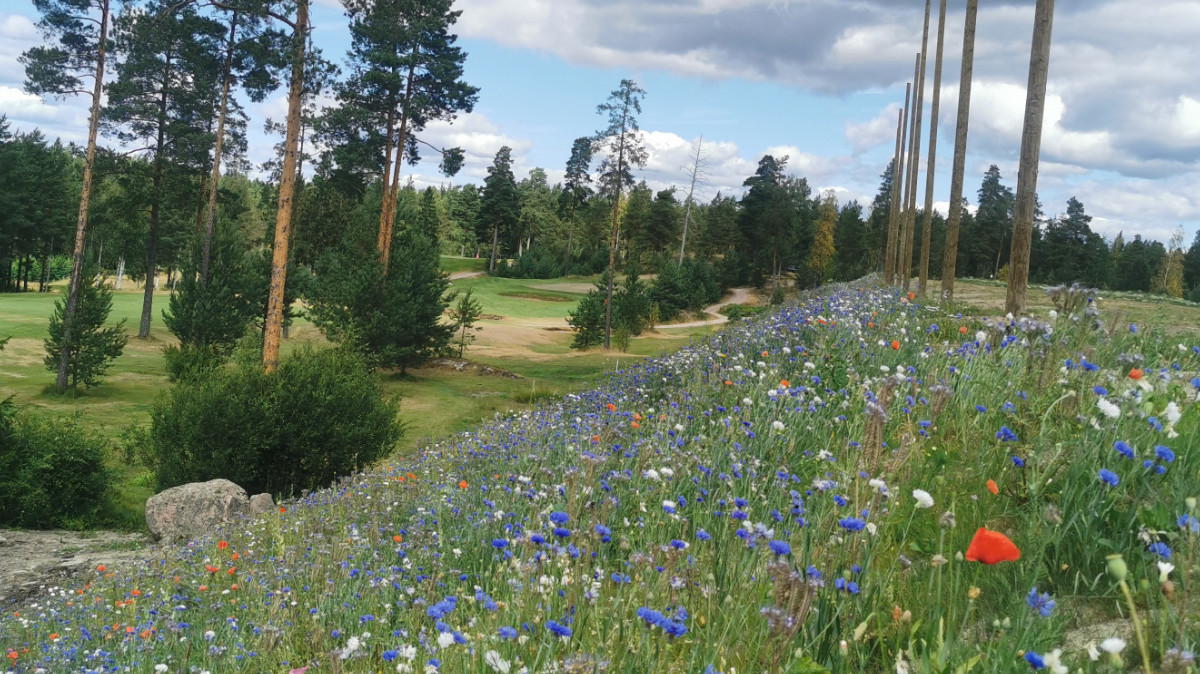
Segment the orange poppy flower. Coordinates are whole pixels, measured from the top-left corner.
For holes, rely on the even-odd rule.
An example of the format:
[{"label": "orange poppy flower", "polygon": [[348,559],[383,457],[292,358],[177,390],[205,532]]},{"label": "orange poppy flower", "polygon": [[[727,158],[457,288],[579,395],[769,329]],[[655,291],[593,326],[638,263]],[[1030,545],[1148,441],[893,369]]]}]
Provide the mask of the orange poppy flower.
[{"label": "orange poppy flower", "polygon": [[418,478],[417,477],[416,475],[410,472],[407,472],[406,475],[409,479],[414,481]]},{"label": "orange poppy flower", "polygon": [[634,421],[638,421],[642,420],[642,416],[640,414],[636,413],[633,416]]},{"label": "orange poppy flower", "polygon": [[998,495],[998,488],[997,484],[994,480],[990,479],[986,481],[986,487],[988,491],[994,495]]},{"label": "orange poppy flower", "polygon": [[601,437],[597,434],[590,437],[592,438],[590,439],[593,444],[598,443]]},{"label": "orange poppy flower", "polygon": [[141,595],[140,590],[136,589],[132,589],[130,594],[135,597],[137,597]]},{"label": "orange poppy flower", "polygon": [[280,513],[284,513],[286,512],[286,508],[282,507],[280,507],[279,510]]},{"label": "orange poppy flower", "polygon": [[236,567],[232,567],[227,570],[227,575],[232,575],[236,572]]},{"label": "orange poppy flower", "polygon": [[239,557],[239,553],[236,552],[232,554],[231,559],[233,560],[237,560]]},{"label": "orange poppy flower", "polygon": [[468,487],[468,483],[464,480],[459,482],[457,486],[458,486],[459,489],[465,489]]},{"label": "orange poppy flower", "polygon": [[874,326],[873,322],[868,322],[867,325],[868,328],[873,328]]},{"label": "orange poppy flower", "polygon": [[394,543],[399,543],[402,541],[402,537],[399,535],[393,535],[392,539]]},{"label": "orange poppy flower", "polygon": [[14,661],[19,657],[17,651],[9,650],[6,655],[7,658]]},{"label": "orange poppy flower", "polygon": [[205,567],[206,571],[210,572],[211,573],[215,573],[219,570],[217,567],[210,564],[206,564]]},{"label": "orange poppy flower", "polygon": [[201,592],[207,591],[208,587],[207,585],[200,585],[197,589]]},{"label": "orange poppy flower", "polygon": [[609,403],[605,405],[609,412],[615,412],[616,408],[614,404],[610,403]]},{"label": "orange poppy flower", "polygon": [[732,385],[732,382],[730,380],[726,379],[725,381],[724,379],[724,385],[728,386]]},{"label": "orange poppy flower", "polygon": [[57,640],[59,638],[59,634],[55,632],[50,634],[49,637],[50,640],[53,641]]},{"label": "orange poppy flower", "polygon": [[1136,381],[1141,379],[1143,375],[1143,370],[1136,368],[1132,368],[1128,374],[1129,378]]},{"label": "orange poppy flower", "polygon": [[900,344],[897,340],[893,340],[891,343],[891,348],[894,350],[898,350],[900,346]]},{"label": "orange poppy flower", "polygon": [[636,421],[631,421],[630,426],[633,428],[639,428],[639,423]]},{"label": "orange poppy flower", "polygon": [[102,564],[97,566],[97,571],[101,573],[105,573],[106,569],[105,565]]},{"label": "orange poppy flower", "polygon": [[226,541],[222,540],[217,543],[218,550],[224,550],[228,547],[228,543]]},{"label": "orange poppy flower", "polygon": [[965,556],[966,561],[976,561],[989,565],[995,564],[1003,561],[1017,561],[1020,557],[1020,551],[1014,543],[1002,533],[988,530],[984,527],[980,527],[975,534],[967,549]]},{"label": "orange poppy flower", "polygon": [[913,292],[910,291],[907,296],[910,301],[914,299],[915,296]]},{"label": "orange poppy flower", "polygon": [[959,331],[960,334],[966,334],[967,332],[967,328],[964,324],[964,326],[960,326]]},{"label": "orange poppy flower", "polygon": [[780,386],[784,388],[788,388],[790,385],[789,381],[785,379],[779,381]]}]

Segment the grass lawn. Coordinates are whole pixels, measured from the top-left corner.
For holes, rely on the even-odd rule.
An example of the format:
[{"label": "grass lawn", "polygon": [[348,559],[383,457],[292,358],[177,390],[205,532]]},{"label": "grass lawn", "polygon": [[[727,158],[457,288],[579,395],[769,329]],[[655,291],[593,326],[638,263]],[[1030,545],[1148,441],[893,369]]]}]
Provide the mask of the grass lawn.
[{"label": "grass lawn", "polygon": [[442,255],[440,258],[440,267],[445,271],[449,273],[466,272],[482,272],[486,267],[487,260],[480,258],[480,259],[456,256]]},{"label": "grass lawn", "polygon": [[[709,332],[707,327],[669,336],[653,334],[634,340],[627,355],[572,351],[564,319],[593,281],[586,278],[554,282],[478,277],[454,281],[455,289],[474,288],[486,314],[502,317],[484,321],[476,342],[469,346],[465,357],[521,376],[509,378],[427,367],[405,373],[383,372],[384,391],[401,396],[401,413],[408,429],[396,451],[410,453],[429,439],[466,429],[499,412],[524,408],[546,397],[561,395],[596,382],[606,373],[638,357],[665,353]],[[59,292],[0,294],[0,338],[12,337],[0,358],[0,400],[11,395],[19,405],[34,405],[61,415],[72,415],[113,441],[112,464],[118,475],[117,488],[120,498],[113,526],[141,528],[143,503],[152,493],[152,478],[144,468],[125,461],[116,445],[127,427],[147,424],[152,403],[168,386],[161,349],[174,340],[161,321],[170,293],[156,293],[150,340],[131,338],[122,356],[114,362],[102,384],[73,398],[56,395],[52,389],[54,375],[43,366],[45,330]],[[144,292],[130,286],[114,295],[110,324],[125,320],[127,330],[136,334]],[[325,340],[318,330],[302,318],[292,327],[283,347],[284,354],[304,342]],[[442,256],[443,268],[451,269],[460,262],[466,271],[477,260]]]}]

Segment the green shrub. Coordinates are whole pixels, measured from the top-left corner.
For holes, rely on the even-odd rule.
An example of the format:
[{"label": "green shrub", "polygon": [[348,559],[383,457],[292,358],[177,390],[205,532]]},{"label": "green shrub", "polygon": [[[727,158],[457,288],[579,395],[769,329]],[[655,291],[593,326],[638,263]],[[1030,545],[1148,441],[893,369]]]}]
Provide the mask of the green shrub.
[{"label": "green shrub", "polygon": [[360,469],[387,454],[401,435],[397,402],[382,397],[377,376],[361,356],[345,348],[318,350],[305,347],[282,361],[276,373],[266,374],[252,359],[236,359],[238,363],[212,371],[207,377],[181,379],[154,407],[151,414],[150,449],[159,490],[186,483],[225,477],[253,493],[266,492],[286,496],[328,485],[338,477]]},{"label": "green shrub", "polygon": [[105,327],[112,307],[113,290],[99,282],[92,268],[85,267],[79,281],[78,295],[69,340],[64,340],[66,334],[64,321],[69,288],[64,287],[49,321],[48,336],[44,341],[45,356],[44,365],[52,372],[57,372],[61,350],[65,344],[67,351],[67,387],[75,392],[80,384],[86,389],[98,384],[113,361],[120,356],[128,340],[123,319],[114,327]]},{"label": "green shrub", "polygon": [[192,377],[203,377],[219,367],[225,362],[227,355],[223,348],[212,346],[198,346],[182,343],[178,345],[169,345],[163,348],[163,353],[169,381],[173,382]]},{"label": "green shrub", "polygon": [[29,528],[86,527],[96,524],[107,494],[110,476],[104,464],[104,441],[72,420],[68,421],[29,409],[17,410],[6,404],[0,411],[0,525]]}]

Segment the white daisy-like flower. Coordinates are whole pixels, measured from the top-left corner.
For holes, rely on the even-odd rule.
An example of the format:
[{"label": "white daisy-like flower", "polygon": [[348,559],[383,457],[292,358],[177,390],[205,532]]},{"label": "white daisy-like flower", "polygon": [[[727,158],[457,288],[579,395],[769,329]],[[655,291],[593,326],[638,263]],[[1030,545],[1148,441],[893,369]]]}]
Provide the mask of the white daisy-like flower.
[{"label": "white daisy-like flower", "polygon": [[1175,568],[1173,564],[1165,561],[1158,561],[1157,566],[1159,570],[1159,577],[1160,583],[1167,581],[1169,575]]},{"label": "white daisy-like flower", "polygon": [[1097,401],[1097,406],[1104,415],[1110,419],[1117,419],[1121,413],[1120,407],[1106,398],[1101,397]]},{"label": "white daisy-like flower", "polygon": [[934,501],[931,495],[926,490],[916,489],[911,493],[916,502],[916,507],[920,509],[924,509],[933,507]]},{"label": "white daisy-like flower", "polygon": [[774,420],[771,425],[775,431],[782,431],[786,428],[783,422],[779,420]]},{"label": "white daisy-like flower", "polygon": [[489,650],[484,655],[484,662],[488,665],[495,671],[501,674],[509,674],[511,666],[510,663],[502,658],[498,652],[494,650]]},{"label": "white daisy-like flower", "polygon": [[438,635],[437,642],[439,647],[443,649],[447,648],[454,643],[454,637],[452,633],[448,632],[443,632]]},{"label": "white daisy-like flower", "polygon": [[1051,652],[1043,655],[1043,661],[1045,668],[1053,674],[1069,674],[1070,669],[1062,663],[1061,658],[1062,653],[1061,649],[1055,649]]}]

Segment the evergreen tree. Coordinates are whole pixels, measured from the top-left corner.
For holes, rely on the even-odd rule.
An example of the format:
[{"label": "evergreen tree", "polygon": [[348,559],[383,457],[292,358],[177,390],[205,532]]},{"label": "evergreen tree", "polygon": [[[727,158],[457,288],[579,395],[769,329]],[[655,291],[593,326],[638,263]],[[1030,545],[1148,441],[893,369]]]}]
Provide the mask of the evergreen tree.
[{"label": "evergreen tree", "polygon": [[722,196],[719,192],[704,209],[699,219],[702,224],[702,229],[699,238],[701,251],[708,256],[727,254],[733,250],[738,240],[738,227],[739,205],[735,197]]},{"label": "evergreen tree", "polygon": [[216,229],[211,251],[209,283],[203,284],[198,270],[193,266],[185,267],[177,288],[170,296],[168,310],[163,313],[164,323],[180,342],[180,351],[193,351],[218,358],[227,357],[259,314],[259,308],[248,291],[245,266],[246,248],[240,234],[227,223],[222,221]]},{"label": "evergreen tree", "polygon": [[535,167],[530,172],[527,178],[518,183],[518,191],[520,203],[520,214],[515,234],[517,238],[515,247],[520,251],[528,252],[528,248],[532,246],[532,240],[555,231],[557,224],[557,217],[555,213],[555,202],[552,191],[548,185],[545,170]]},{"label": "evergreen tree", "polygon": [[64,316],[69,290],[65,289],[56,304],[49,323],[49,335],[44,341],[46,356],[43,362],[48,370],[57,372],[60,353],[64,351],[68,354],[67,366],[68,388],[74,392],[81,383],[86,390],[98,384],[113,361],[120,356],[128,339],[124,329],[124,319],[112,327],[105,327],[112,307],[112,290],[102,283],[91,268],[86,268],[79,289],[73,328],[69,334],[64,329]]},{"label": "evergreen tree", "polygon": [[565,165],[564,188],[561,194],[566,207],[559,210],[568,223],[568,233],[563,275],[569,274],[571,257],[574,249],[574,234],[577,212],[591,195],[592,191],[589,185],[591,183],[590,166],[592,159],[594,143],[592,138],[580,137],[573,142],[570,157]]},{"label": "evergreen tree", "polygon": [[449,303],[446,293],[450,283],[439,267],[440,256],[436,244],[415,228],[405,228],[393,239],[392,260],[385,273],[381,260],[368,252],[372,249],[365,226],[357,232],[338,255],[327,256],[320,267],[309,313],[315,325],[331,340],[352,345],[379,366],[399,368],[402,373],[408,368],[417,366],[446,348],[454,332],[453,326],[440,320]]},{"label": "evergreen tree", "polygon": [[417,228],[427,238],[436,243],[440,240],[441,218],[439,211],[437,190],[428,186],[422,193],[419,216],[417,222]]},{"label": "evergreen tree", "polygon": [[658,191],[648,210],[646,221],[638,235],[639,250],[658,255],[675,246],[680,234],[680,215],[677,201],[675,197],[675,188]]},{"label": "evergreen tree", "polygon": [[618,223],[623,191],[633,184],[632,168],[645,166],[648,156],[640,131],[637,115],[641,114],[641,102],[646,92],[632,80],[624,79],[617,90],[611,92],[606,102],[597,106],[597,114],[607,117],[607,126],[595,134],[597,145],[604,150],[606,155],[599,168],[601,191],[612,200],[612,213],[609,240],[609,253],[605,313],[604,348],[609,348],[612,331],[612,303],[615,268],[615,258],[618,242]]},{"label": "evergreen tree", "polygon": [[1185,294],[1195,302],[1200,296],[1200,231],[1198,231],[1184,258],[1183,270]]},{"label": "evergreen tree", "polygon": [[448,311],[448,316],[454,329],[454,334],[458,335],[458,359],[462,358],[468,341],[473,341],[474,337],[473,332],[476,323],[482,314],[482,306],[480,302],[473,298],[473,289],[468,289],[466,293],[459,295],[457,300]]},{"label": "evergreen tree", "polygon": [[[862,263],[866,270],[883,271],[883,251],[886,246],[893,195],[893,186],[895,163],[894,158],[888,164],[884,172],[880,175],[881,181],[879,189],[870,206],[870,212],[863,231],[865,240],[861,245],[867,249],[863,252]],[[840,256],[844,246],[838,243],[837,248]],[[861,219],[861,207],[855,202],[851,202],[859,208],[859,216]],[[851,244],[857,249],[859,244]]]},{"label": "evergreen tree", "polygon": [[975,217],[974,240],[971,275],[983,277],[995,277],[1005,263],[1011,241],[1012,222],[1015,205],[1015,195],[1010,187],[1003,185],[998,166],[993,164],[988,168],[978,193],[979,204]]},{"label": "evergreen tree", "polygon": [[520,197],[512,170],[511,148],[503,145],[496,153],[492,165],[488,168],[480,201],[477,230],[480,234],[480,239],[489,238],[491,243],[491,250],[488,266],[489,273],[495,272],[497,256],[507,251],[500,251],[501,235],[506,239],[515,231],[520,218]]},{"label": "evergreen tree", "polygon": [[[880,250],[884,244],[875,241],[873,235],[868,233],[868,222],[864,222],[862,217],[863,209],[857,200],[853,200],[841,208],[838,214],[834,235],[833,247],[836,252],[836,277],[840,280],[847,281],[859,278],[874,268],[870,256]],[[888,220],[884,216],[880,220],[885,228]]]},{"label": "evergreen tree", "polygon": [[786,178],[784,174],[787,165],[788,157],[777,158],[771,155],[764,155],[759,161],[755,174],[744,181],[743,185],[749,188],[742,200],[739,218],[739,238],[737,249],[741,259],[752,262],[739,283],[749,281],[760,288],[767,278],[777,278],[785,259],[790,255],[789,244],[794,233],[795,224],[794,211],[785,187]]}]

